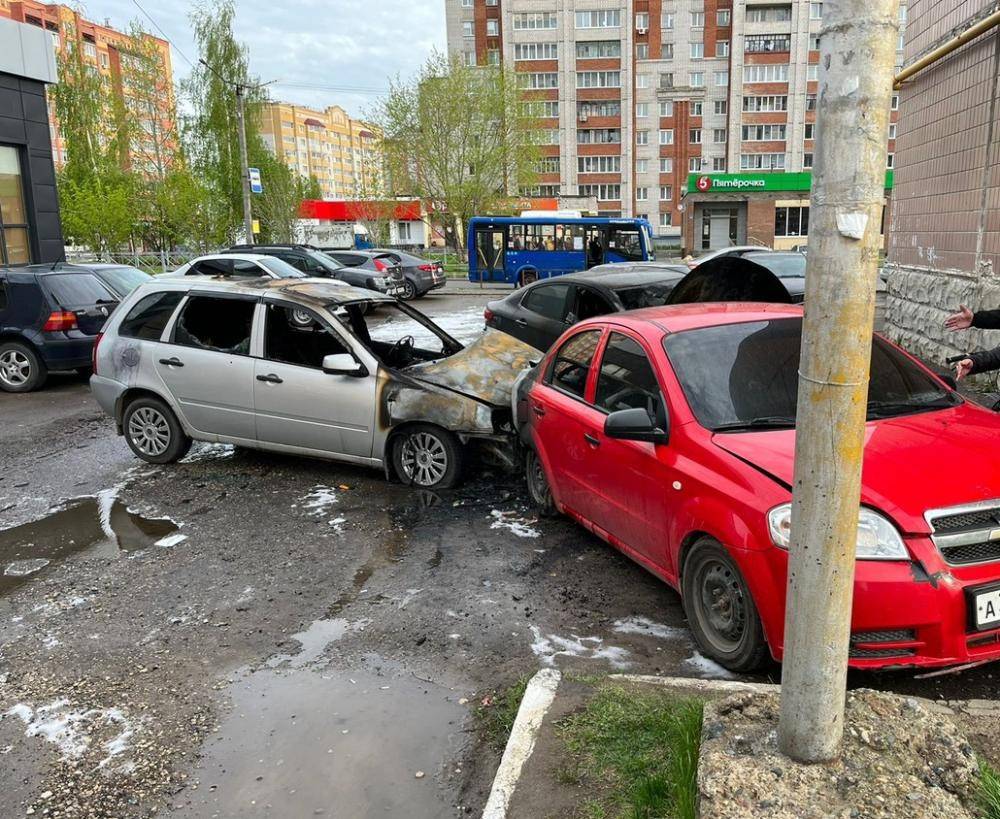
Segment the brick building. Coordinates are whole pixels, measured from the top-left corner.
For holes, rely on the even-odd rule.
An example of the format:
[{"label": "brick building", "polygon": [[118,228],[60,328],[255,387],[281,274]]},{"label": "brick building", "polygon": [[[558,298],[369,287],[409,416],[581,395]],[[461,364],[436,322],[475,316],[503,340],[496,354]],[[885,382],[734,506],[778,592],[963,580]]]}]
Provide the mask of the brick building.
[{"label": "brick building", "polygon": [[[5,18],[43,29],[50,35],[56,54],[64,54],[71,43],[75,44],[89,69],[99,74],[109,90],[120,99],[139,124],[129,158],[133,166],[151,173],[156,169],[158,152],[165,139],[175,132],[173,79],[169,45],[166,41],[147,35],[148,43],[158,52],[163,71],[154,88],[140,100],[128,86],[128,72],[122,70],[133,49],[132,39],[127,35],[110,27],[89,21],[76,10],[66,5],[41,3],[34,0],[0,0],[0,18]],[[66,163],[66,149],[60,134],[53,100],[48,101],[53,155],[57,169]],[[110,118],[111,105],[106,110]]]},{"label": "brick building", "polygon": [[[809,181],[815,125],[822,3],[808,0],[506,0],[445,0],[449,50],[470,64],[509,63],[521,74],[526,97],[537,102],[547,138],[536,195],[595,194],[602,215],[647,216],[660,236],[693,252],[752,240],[784,246],[807,243]],[[888,137],[891,163],[894,150],[895,112]]]},{"label": "brick building", "polygon": [[[1000,79],[1000,31],[994,27],[916,74],[899,88],[901,118],[897,143],[894,200],[889,243],[890,276],[886,310],[888,332],[909,349],[934,361],[965,351],[998,344],[996,333],[945,333],[942,321],[962,303],[974,309],[1000,307],[1000,112],[998,94]],[[994,3],[982,0],[911,0],[905,48],[907,66],[912,64],[997,10]]]},{"label": "brick building", "polygon": [[260,133],[267,147],[280,159],[303,176],[317,178],[324,200],[377,196],[381,190],[381,158],[377,136],[369,125],[351,117],[339,106],[331,106],[321,110],[280,102],[265,104],[261,118]]}]

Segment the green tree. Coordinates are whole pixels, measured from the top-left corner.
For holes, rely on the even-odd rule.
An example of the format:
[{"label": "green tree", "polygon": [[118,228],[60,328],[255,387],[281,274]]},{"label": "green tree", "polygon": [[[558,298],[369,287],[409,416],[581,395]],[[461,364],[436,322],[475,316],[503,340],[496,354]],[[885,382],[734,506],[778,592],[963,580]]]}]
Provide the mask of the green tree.
[{"label": "green tree", "polygon": [[101,173],[81,174],[62,173],[59,180],[60,211],[65,235],[72,243],[85,245],[100,256],[113,251],[127,243],[136,227],[134,207],[135,193],[134,177],[113,166]]},{"label": "green tree", "polygon": [[522,188],[533,185],[538,154],[536,120],[529,116],[515,73],[501,66],[468,67],[459,60],[434,52],[412,82],[397,78],[371,116],[382,133],[388,174],[394,194],[410,194],[430,202],[435,208],[448,213],[457,246],[461,246],[465,223],[471,216],[499,209]]},{"label": "green tree", "polygon": [[318,183],[315,177],[305,178],[273,156],[269,154],[259,159],[263,192],[253,198],[254,212],[261,224],[261,241],[288,243],[298,241],[296,226],[301,202],[307,198],[320,198],[312,194],[318,193]]}]

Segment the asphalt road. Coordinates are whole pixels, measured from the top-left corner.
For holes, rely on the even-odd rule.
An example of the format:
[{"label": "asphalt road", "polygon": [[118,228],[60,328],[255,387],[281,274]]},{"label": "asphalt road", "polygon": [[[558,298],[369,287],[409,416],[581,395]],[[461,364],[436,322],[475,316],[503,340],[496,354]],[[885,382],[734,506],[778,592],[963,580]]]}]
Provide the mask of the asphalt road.
[{"label": "asphalt road", "polygon": [[[92,401],[84,381],[56,376],[46,391],[24,396],[0,394],[0,558],[7,570],[0,594],[0,817],[60,808],[62,816],[292,817],[455,816],[480,811],[498,759],[477,733],[471,711],[493,692],[548,664],[594,674],[612,671],[697,676],[724,674],[694,651],[676,593],[568,520],[535,520],[517,478],[472,468],[460,489],[437,495],[387,483],[377,471],[219,447],[198,447],[184,463],[158,469],[137,462]],[[912,673],[854,676],[851,683],[950,698],[993,696],[995,674],[988,666],[954,677],[915,681]],[[432,296],[419,305],[458,332],[474,327],[484,297]]]}]

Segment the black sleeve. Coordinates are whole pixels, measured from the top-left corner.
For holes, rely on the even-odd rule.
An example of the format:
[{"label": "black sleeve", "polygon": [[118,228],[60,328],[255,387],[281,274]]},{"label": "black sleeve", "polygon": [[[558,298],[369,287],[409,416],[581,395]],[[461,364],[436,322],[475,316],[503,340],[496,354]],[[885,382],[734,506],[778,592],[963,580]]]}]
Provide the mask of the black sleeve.
[{"label": "black sleeve", "polygon": [[990,310],[976,311],[973,316],[972,327],[983,329],[1000,329],[1000,309],[995,310]]},{"label": "black sleeve", "polygon": [[973,362],[973,366],[969,374],[974,374],[996,370],[1000,369],[1000,347],[990,350],[973,353],[969,357]]}]

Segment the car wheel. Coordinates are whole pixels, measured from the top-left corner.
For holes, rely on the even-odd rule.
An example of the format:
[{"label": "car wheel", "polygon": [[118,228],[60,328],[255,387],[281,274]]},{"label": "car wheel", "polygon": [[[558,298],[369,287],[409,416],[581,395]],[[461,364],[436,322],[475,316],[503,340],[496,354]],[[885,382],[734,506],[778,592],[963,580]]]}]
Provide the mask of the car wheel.
[{"label": "car wheel", "polygon": [[29,392],[40,388],[45,383],[48,373],[47,368],[33,348],[20,342],[12,341],[0,344],[0,387],[3,391],[17,393]]},{"label": "car wheel", "polygon": [[525,470],[528,493],[531,500],[537,508],[540,515],[544,517],[551,517],[558,513],[551,493],[550,486],[540,459],[534,450],[529,450],[525,459]]},{"label": "car wheel", "polygon": [[706,656],[733,672],[748,672],[759,668],[767,657],[767,647],[757,609],[739,568],[723,546],[713,539],[705,537],[696,543],[685,561],[681,585],[683,606],[696,641]]},{"label": "car wheel", "polygon": [[404,279],[403,284],[403,292],[401,296],[402,300],[409,301],[417,298],[417,291],[416,287],[412,281],[408,279]]},{"label": "car wheel", "polygon": [[445,489],[453,486],[459,475],[461,464],[461,448],[453,435],[445,430],[429,425],[417,425],[394,437],[392,445],[392,459],[395,472],[402,482],[426,489]]},{"label": "car wheel", "polygon": [[126,409],[123,419],[123,427],[126,440],[129,446],[140,459],[153,464],[163,464],[175,462],[185,455],[190,450],[192,441],[184,432],[172,410],[160,399],[149,397],[141,397],[131,402]]},{"label": "car wheel", "polygon": [[519,279],[520,286],[526,286],[538,280],[537,270],[529,269],[521,272]]}]

